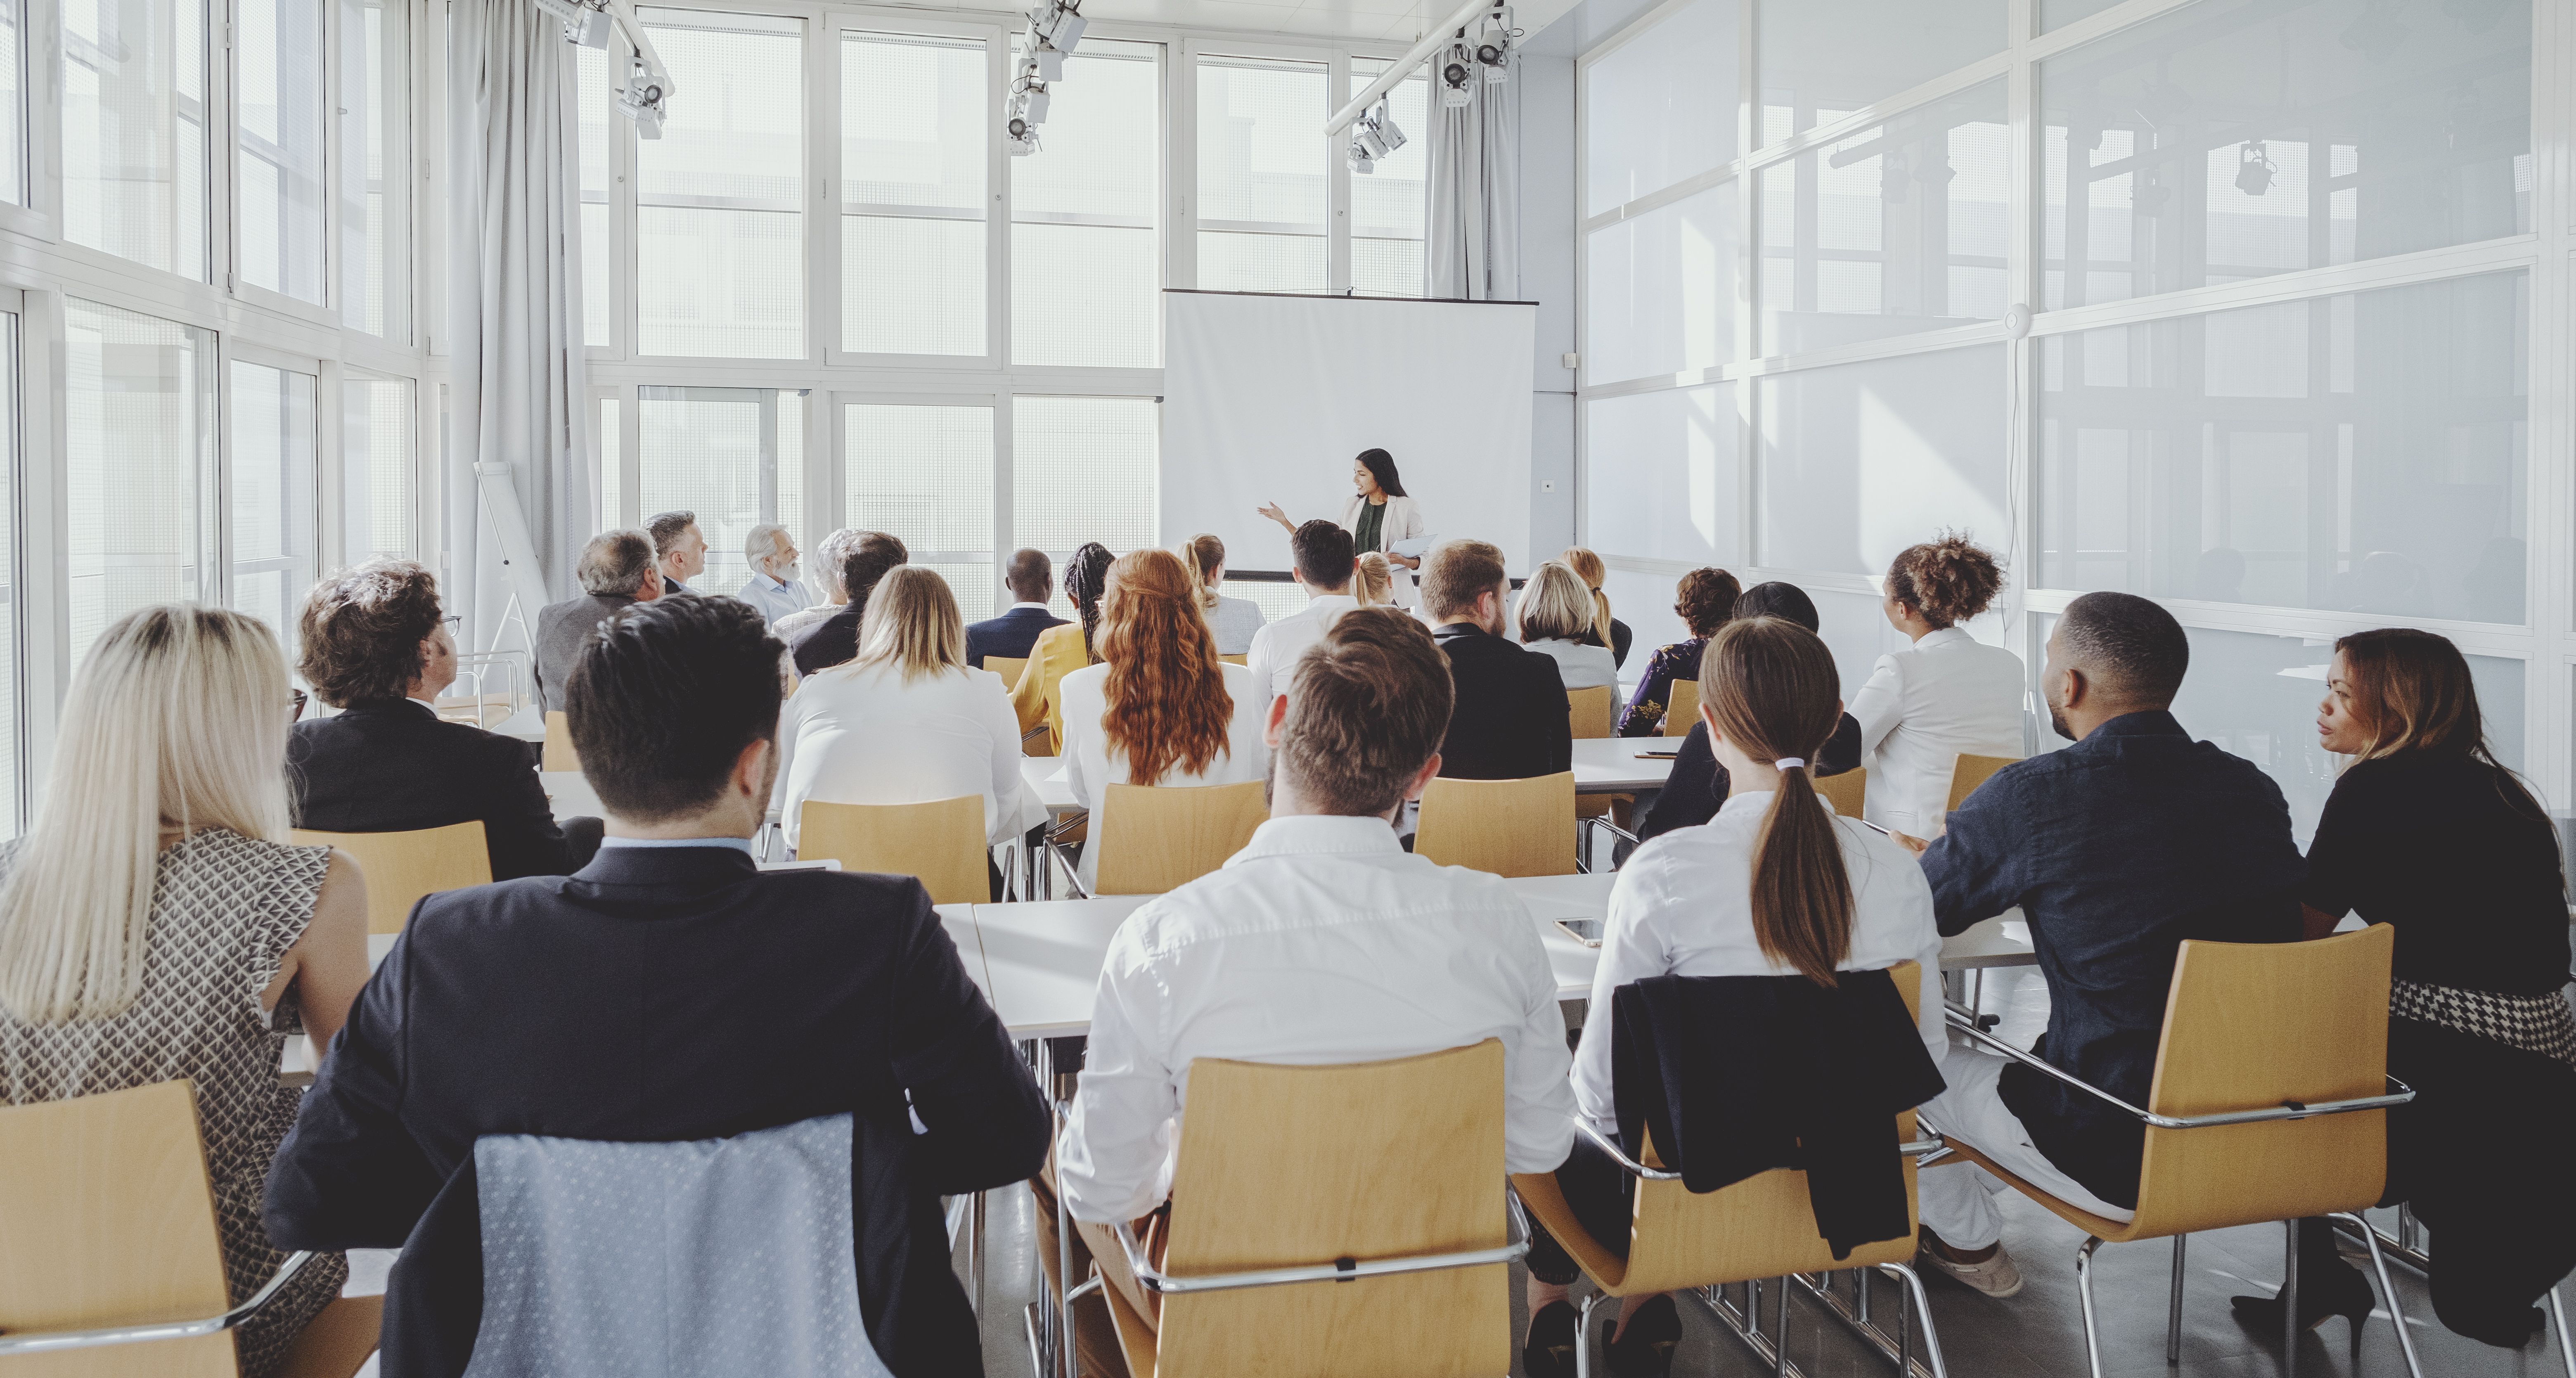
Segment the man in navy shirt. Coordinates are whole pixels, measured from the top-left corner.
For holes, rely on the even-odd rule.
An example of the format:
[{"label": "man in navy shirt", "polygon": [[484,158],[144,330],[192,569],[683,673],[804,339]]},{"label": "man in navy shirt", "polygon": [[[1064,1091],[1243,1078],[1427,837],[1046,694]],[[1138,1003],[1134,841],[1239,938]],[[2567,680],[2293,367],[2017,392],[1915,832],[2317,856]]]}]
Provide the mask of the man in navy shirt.
[{"label": "man in navy shirt", "polygon": [[[2048,642],[2043,688],[2054,730],[2075,745],[2005,768],[1949,815],[1946,834],[1922,853],[1944,936],[2018,905],[2025,916],[2051,1001],[2048,1029],[2034,1051],[2054,1066],[2135,1106],[2147,1103],[2179,943],[2187,939],[2247,942],[2296,940],[2304,867],[2281,790],[2251,762],[2190,737],[2169,712],[2190,655],[2184,629],[2156,603],[2127,593],[2091,593],[2071,602]],[[1942,1066],[1949,1090],[1923,1108],[1932,1122],[2063,1201],[2118,1221],[2134,1214],[2144,1132],[2138,1120],[2039,1071],[1957,1045]],[[1926,1261],[1988,1296],[2012,1296],[2021,1278],[2000,1246],[1999,1179],[1974,1166],[1926,1171],[1919,1192]]]}]

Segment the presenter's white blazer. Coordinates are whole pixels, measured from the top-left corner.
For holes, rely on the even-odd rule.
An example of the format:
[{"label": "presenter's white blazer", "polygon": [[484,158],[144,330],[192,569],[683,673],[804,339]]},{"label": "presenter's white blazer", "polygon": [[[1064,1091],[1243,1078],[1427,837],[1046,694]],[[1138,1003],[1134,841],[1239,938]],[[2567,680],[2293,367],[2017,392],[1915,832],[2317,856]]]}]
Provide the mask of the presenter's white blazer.
[{"label": "presenter's white blazer", "polygon": [[[1409,497],[1388,497],[1381,529],[1382,548],[1430,533],[1416,501]],[[1395,606],[1411,608],[1415,605],[1415,584],[1411,571],[1390,560],[1390,597]],[[1355,493],[1346,508],[1339,524],[1355,535],[1367,499]]]},{"label": "presenter's white blazer", "polygon": [[2024,667],[2021,659],[2006,649],[1979,644],[1963,630],[1948,628],[1927,632],[1908,649],[1883,656],[1848,708],[1860,728],[1867,779],[1865,817],[1880,826],[1923,838],[1938,837],[1944,829],[1954,758],[1963,753],[2018,757],[2023,754]]}]

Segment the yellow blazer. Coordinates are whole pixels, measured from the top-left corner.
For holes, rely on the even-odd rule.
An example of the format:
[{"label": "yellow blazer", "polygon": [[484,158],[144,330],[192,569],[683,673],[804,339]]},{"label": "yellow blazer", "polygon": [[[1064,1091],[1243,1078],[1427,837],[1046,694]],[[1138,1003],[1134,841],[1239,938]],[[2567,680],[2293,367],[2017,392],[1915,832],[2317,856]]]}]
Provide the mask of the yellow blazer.
[{"label": "yellow blazer", "polygon": [[1055,755],[1061,751],[1064,733],[1058,684],[1065,675],[1092,663],[1083,642],[1083,628],[1078,620],[1045,630],[1035,643],[1011,698],[1025,738],[1043,723],[1050,729],[1044,752],[1037,749],[1038,743],[1023,743],[1028,754]]}]

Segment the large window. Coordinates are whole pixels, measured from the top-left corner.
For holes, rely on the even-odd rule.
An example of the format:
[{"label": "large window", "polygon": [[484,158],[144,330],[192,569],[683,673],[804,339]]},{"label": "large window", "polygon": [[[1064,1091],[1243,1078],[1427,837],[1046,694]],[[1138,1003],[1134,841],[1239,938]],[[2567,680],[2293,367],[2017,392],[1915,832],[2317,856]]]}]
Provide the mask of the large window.
[{"label": "large window", "polygon": [[936,568],[949,583],[968,622],[992,616],[997,594],[994,550],[995,413],[991,406],[851,403],[843,407],[845,508],[843,526],[892,534],[905,542],[910,562]]},{"label": "large window", "polygon": [[1065,61],[1065,77],[1053,92],[1049,119],[1041,128],[1042,152],[1012,159],[1012,359],[1015,364],[1151,367],[1160,365],[1160,257],[1158,239],[1162,122],[1161,45],[1088,39]]},{"label": "large window", "polygon": [[988,59],[985,41],[851,33],[841,39],[842,220],[841,225],[842,348],[853,353],[980,356],[988,353]]},{"label": "large window", "polygon": [[1326,287],[1327,143],[1319,134],[1321,121],[1329,115],[1327,69],[1320,64],[1209,56],[1200,60],[1197,74],[1198,284],[1202,289],[1321,293]]},{"label": "large window", "polygon": [[401,344],[410,340],[410,49],[408,7],[383,0],[341,0],[341,204],[338,240],[342,320],[348,326]]},{"label": "large window", "polygon": [[86,0],[61,7],[63,95],[63,228],[67,240],[199,281],[209,278],[207,54],[205,0]]},{"label": "large window", "polygon": [[207,561],[219,543],[208,527],[216,512],[217,431],[214,337],[208,332],[74,298],[65,299],[65,470],[71,654],[76,665],[104,628],[131,611],[154,603],[218,597]]},{"label": "large window", "polygon": [[800,21],[749,15],[656,10],[646,12],[648,31],[679,89],[660,137],[637,146],[638,353],[716,358],[804,359],[805,355],[803,26]]},{"label": "large window", "polygon": [[[1425,245],[1428,215],[1428,162],[1432,132],[1427,105],[1428,79],[1419,74],[1397,84],[1388,95],[1389,116],[1406,138],[1404,146],[1377,162],[1369,173],[1351,177],[1351,286],[1359,295],[1423,296],[1426,285]],[[1385,62],[1362,59],[1353,63],[1352,88],[1355,92],[1384,73]]]},{"label": "large window", "polygon": [[238,127],[236,263],[243,283],[316,304],[324,301],[323,259],[324,109],[323,18],[321,0],[241,0],[238,9],[236,86]]},{"label": "large window", "polygon": [[[1082,544],[1097,541],[1119,554],[1157,541],[1159,436],[1155,401],[1138,398],[1023,396],[1014,399],[1012,426],[1013,546],[1043,549],[1060,563]],[[1066,604],[1059,576],[1058,603]]]},{"label": "large window", "polygon": [[611,227],[615,211],[611,201],[612,129],[622,145],[627,134],[613,107],[616,87],[611,78],[613,50],[622,64],[624,57],[621,41],[613,38],[609,50],[584,46],[574,50],[577,118],[585,344],[597,348],[615,348],[617,341],[612,326],[616,295],[614,284],[620,280],[612,248]]},{"label": "large window", "polygon": [[271,624],[293,657],[296,608],[315,577],[316,376],[237,360],[232,364],[229,552],[232,606]]},{"label": "large window", "polygon": [[707,568],[690,583],[701,593],[735,595],[751,575],[744,550],[751,528],[768,521],[803,530],[805,392],[727,387],[646,387],[639,389],[640,521],[665,511],[684,510],[694,513],[708,546]]},{"label": "large window", "polygon": [[28,141],[27,137],[25,11],[23,0],[0,0],[0,201],[24,205],[27,200]]},{"label": "large window", "polygon": [[413,462],[412,382],[354,376],[343,382],[341,466],[342,547],[346,563],[353,564],[372,558],[410,558],[415,550],[418,526],[417,487]]}]

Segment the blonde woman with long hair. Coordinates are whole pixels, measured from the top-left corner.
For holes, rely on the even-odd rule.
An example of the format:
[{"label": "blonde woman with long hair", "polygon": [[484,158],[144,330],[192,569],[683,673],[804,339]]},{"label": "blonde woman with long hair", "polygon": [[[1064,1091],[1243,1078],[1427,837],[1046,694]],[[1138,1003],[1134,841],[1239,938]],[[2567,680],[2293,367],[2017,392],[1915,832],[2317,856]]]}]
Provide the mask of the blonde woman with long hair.
[{"label": "blonde woman with long hair", "polygon": [[[1110,784],[1195,787],[1263,779],[1269,758],[1263,740],[1264,703],[1247,668],[1221,662],[1212,634],[1195,610],[1196,585],[1180,560],[1164,550],[1146,549],[1123,556],[1109,567],[1096,644],[1103,662],[1064,677],[1067,779],[1078,802],[1098,810]],[[1097,850],[1086,846],[1078,873],[1088,889],[1097,875]]]},{"label": "blonde woman with long hair", "polygon": [[[27,836],[0,849],[0,1103],[28,1105],[185,1078],[194,1085],[232,1302],[245,1302],[284,1262],[260,1224],[265,1177],[303,1095],[278,1083],[284,1040],[299,1028],[326,1049],[367,976],[364,882],[350,858],[329,848],[291,846],[286,741],[300,706],[275,634],[247,615],[187,605],[162,605],[131,614],[108,629],[88,653],[67,697],[46,800]],[[237,1352],[245,1375],[272,1372],[295,1334],[341,1290],[347,1270],[338,1255],[315,1260],[239,1333]]]},{"label": "blonde woman with long hair", "polygon": [[1385,554],[1371,550],[1356,557],[1352,592],[1361,607],[1392,606],[1393,570]]},{"label": "blonde woman with long hair", "polygon": [[1524,584],[1515,609],[1516,632],[1526,649],[1555,658],[1564,687],[1569,691],[1616,685],[1616,664],[1610,651],[1588,640],[1595,612],[1594,595],[1569,566],[1552,561],[1541,563]]},{"label": "blonde woman with long hair", "polygon": [[1568,547],[1558,559],[1575,573],[1589,589],[1595,606],[1593,621],[1586,639],[1591,644],[1612,651],[1614,667],[1623,667],[1632,642],[1633,634],[1627,625],[1613,617],[1611,601],[1604,590],[1606,582],[1606,566],[1598,554],[1585,547]]},{"label": "blonde woman with long hair", "polygon": [[807,676],[781,715],[776,795],[789,844],[797,845],[805,801],[875,804],[930,802],[967,795],[981,796],[989,843],[999,844],[1037,825],[1045,813],[1027,794],[1021,776],[1020,724],[999,675],[965,665],[963,622],[952,591],[936,570],[905,564],[888,571],[868,596],[855,659]]},{"label": "blonde woman with long hair", "polygon": [[1197,603],[1222,655],[1244,655],[1267,620],[1258,603],[1221,594],[1227,551],[1219,537],[1202,533],[1183,543],[1178,553],[1198,589]]}]

